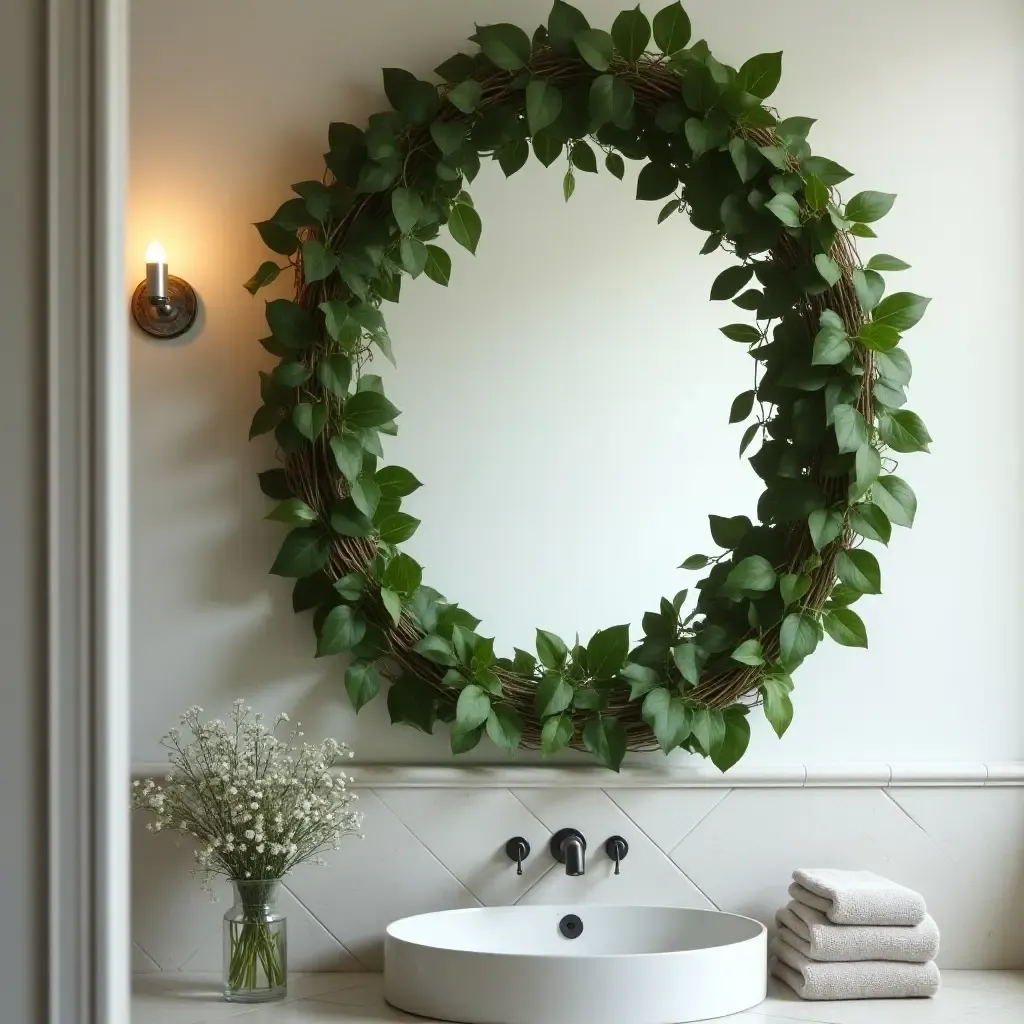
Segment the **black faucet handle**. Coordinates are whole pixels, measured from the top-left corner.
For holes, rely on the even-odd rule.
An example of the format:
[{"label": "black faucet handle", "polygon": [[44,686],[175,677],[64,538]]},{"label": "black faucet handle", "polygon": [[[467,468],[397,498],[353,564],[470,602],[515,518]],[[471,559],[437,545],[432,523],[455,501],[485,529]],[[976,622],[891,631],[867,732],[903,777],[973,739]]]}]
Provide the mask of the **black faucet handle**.
[{"label": "black faucet handle", "polygon": [[620,862],[627,856],[629,848],[627,842],[623,837],[615,835],[609,838],[605,844],[605,850],[609,858],[613,859],[615,864],[614,875],[620,875]]},{"label": "black faucet handle", "polygon": [[511,860],[516,862],[517,868],[517,875],[523,875],[522,862],[530,855],[530,844],[525,838],[518,836],[509,839],[505,846],[505,852],[507,857]]}]

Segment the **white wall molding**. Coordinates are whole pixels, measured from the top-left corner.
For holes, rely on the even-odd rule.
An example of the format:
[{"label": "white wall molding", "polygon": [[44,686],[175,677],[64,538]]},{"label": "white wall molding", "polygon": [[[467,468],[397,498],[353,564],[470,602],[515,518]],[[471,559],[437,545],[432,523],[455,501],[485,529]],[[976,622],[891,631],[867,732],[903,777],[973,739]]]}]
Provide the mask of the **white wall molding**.
[{"label": "white wall molding", "polygon": [[[751,766],[739,766],[724,775],[713,767],[627,767],[617,774],[589,766],[368,764],[356,764],[340,769],[353,776],[359,788],[382,789],[496,789],[666,789],[839,788],[886,788],[1024,786],[1024,761],[992,764],[927,762],[923,763]],[[161,778],[168,771],[166,763],[134,763],[132,776]]]}]

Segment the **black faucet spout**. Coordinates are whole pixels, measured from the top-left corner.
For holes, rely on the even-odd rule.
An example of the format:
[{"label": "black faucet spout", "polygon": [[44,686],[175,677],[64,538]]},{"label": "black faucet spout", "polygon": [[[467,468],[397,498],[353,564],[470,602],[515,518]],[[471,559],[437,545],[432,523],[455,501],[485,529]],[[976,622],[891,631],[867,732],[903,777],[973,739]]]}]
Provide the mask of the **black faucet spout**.
[{"label": "black faucet spout", "polygon": [[583,835],[577,829],[566,828],[558,831],[551,839],[550,848],[553,857],[565,866],[566,876],[581,876],[585,874],[585,865],[586,841]]}]

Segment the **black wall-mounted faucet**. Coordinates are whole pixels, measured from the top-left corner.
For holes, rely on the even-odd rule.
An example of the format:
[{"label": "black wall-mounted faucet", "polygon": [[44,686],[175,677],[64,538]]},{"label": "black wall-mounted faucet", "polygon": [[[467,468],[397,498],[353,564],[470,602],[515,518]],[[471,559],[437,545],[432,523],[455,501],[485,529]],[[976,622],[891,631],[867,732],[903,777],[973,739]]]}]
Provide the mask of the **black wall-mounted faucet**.
[{"label": "black wall-mounted faucet", "polygon": [[553,835],[550,844],[550,850],[553,857],[559,862],[565,865],[566,876],[582,876],[585,872],[585,856],[587,844],[585,838],[578,830],[571,828],[563,828]]},{"label": "black wall-mounted faucet", "polygon": [[505,852],[508,858],[516,863],[517,867],[517,875],[523,875],[522,863],[530,854],[530,844],[525,838],[518,836],[508,840],[505,846]]},{"label": "black wall-mounted faucet", "polygon": [[609,858],[613,859],[615,864],[614,875],[620,875],[620,862],[627,856],[629,848],[625,839],[620,836],[616,835],[609,838],[605,844],[605,850]]}]

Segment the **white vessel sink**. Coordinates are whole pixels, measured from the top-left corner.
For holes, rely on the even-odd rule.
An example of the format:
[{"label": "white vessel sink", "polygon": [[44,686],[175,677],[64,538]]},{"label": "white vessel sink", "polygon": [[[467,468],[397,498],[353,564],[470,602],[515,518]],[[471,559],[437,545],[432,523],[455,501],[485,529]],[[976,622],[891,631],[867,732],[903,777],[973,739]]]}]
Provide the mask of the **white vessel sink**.
[{"label": "white vessel sink", "polygon": [[673,1024],[714,1018],[745,1010],[761,1002],[766,996],[766,930],[759,922],[737,915],[681,908],[577,905],[573,906],[515,906],[446,911],[400,919],[387,927],[385,942],[384,996],[392,1006],[425,1017],[468,1024]]}]

